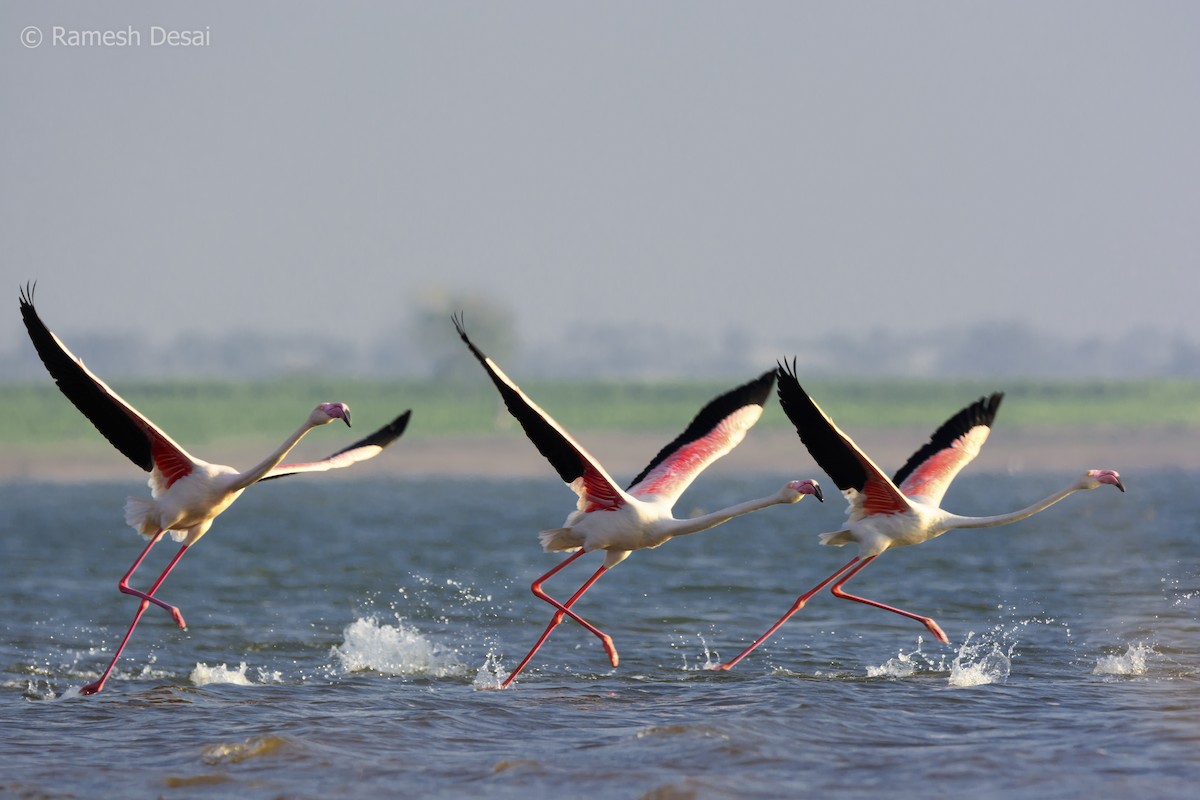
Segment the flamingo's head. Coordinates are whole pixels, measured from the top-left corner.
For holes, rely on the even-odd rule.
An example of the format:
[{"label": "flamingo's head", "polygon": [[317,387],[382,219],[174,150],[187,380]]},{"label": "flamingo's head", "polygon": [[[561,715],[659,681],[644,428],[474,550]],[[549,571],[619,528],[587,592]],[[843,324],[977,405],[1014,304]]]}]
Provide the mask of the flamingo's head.
[{"label": "flamingo's head", "polygon": [[1092,489],[1097,488],[1102,485],[1111,485],[1116,487],[1122,492],[1126,491],[1119,474],[1113,470],[1089,470],[1081,480],[1081,486],[1085,489]]},{"label": "flamingo's head", "polygon": [[341,419],[349,428],[351,424],[349,406],[339,402],[323,403],[315,408],[310,416],[309,421],[313,427],[327,424],[336,419]]},{"label": "flamingo's head", "polygon": [[798,502],[806,495],[811,495],[816,497],[818,501],[823,502],[823,493],[818,483],[815,480],[807,479],[790,482],[783,487],[781,493],[784,498],[785,502],[792,503]]}]

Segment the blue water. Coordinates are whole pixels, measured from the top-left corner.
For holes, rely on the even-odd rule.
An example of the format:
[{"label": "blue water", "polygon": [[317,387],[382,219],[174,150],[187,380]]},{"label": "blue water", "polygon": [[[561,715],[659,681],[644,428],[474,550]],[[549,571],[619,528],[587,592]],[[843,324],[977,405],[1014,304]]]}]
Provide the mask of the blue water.
[{"label": "blue water", "polygon": [[[99,674],[136,608],[114,585],[143,544],[122,522],[123,501],[141,482],[0,484],[0,797],[487,797],[692,798],[1191,797],[1200,781],[1200,503],[1194,473],[1125,474],[1128,494],[1104,489],[1076,496],[1015,527],[949,534],[930,543],[886,553],[851,584],[864,595],[934,616],[953,641],[940,646],[916,622],[821,594],[765,646],[728,674],[704,670],[762,632],[801,592],[849,559],[850,550],[818,547],[813,534],[839,526],[845,508],[839,497],[771,509],[631,557],[601,580],[576,609],[615,639],[622,665],[611,670],[597,640],[569,622],[561,626],[511,690],[494,690],[551,616],[527,585],[560,558],[539,553],[535,532],[561,524],[575,497],[548,471],[542,480],[296,478],[251,488],[184,559],[158,594],[181,608],[190,628],[182,632],[158,609],[149,610],[106,689],[94,698],[78,697],[78,688]],[[995,513],[1019,507],[1068,483],[1075,475],[983,475],[967,471],[950,491],[946,506],[962,513]],[[705,476],[684,497],[679,510],[689,515],[767,494],[795,475]],[[600,562],[591,554],[546,585],[565,598]],[[133,583],[144,586],[176,548],[165,541]]]}]

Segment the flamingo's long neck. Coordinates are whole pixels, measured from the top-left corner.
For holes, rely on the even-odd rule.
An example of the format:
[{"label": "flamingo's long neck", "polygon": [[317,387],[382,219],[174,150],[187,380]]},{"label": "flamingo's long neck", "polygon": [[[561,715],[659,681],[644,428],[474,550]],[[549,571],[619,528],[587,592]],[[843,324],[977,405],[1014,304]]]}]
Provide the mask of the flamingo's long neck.
[{"label": "flamingo's long neck", "polygon": [[240,473],[233,477],[229,486],[230,491],[240,491],[253,484],[263,477],[273,468],[279,464],[296,445],[314,426],[307,421],[295,431],[272,453],[256,466]]},{"label": "flamingo's long neck", "polygon": [[1080,489],[1079,485],[1072,485],[1047,497],[1023,509],[1005,514],[981,517],[967,517],[951,516],[952,528],[980,528],[1001,526],[1025,519],[1044,510]]},{"label": "flamingo's long neck", "polygon": [[678,536],[690,534],[706,530],[721,524],[733,518],[753,512],[767,507],[786,502],[778,495],[765,497],[736,504],[719,511],[691,518],[675,520],[670,532],[672,536]]}]

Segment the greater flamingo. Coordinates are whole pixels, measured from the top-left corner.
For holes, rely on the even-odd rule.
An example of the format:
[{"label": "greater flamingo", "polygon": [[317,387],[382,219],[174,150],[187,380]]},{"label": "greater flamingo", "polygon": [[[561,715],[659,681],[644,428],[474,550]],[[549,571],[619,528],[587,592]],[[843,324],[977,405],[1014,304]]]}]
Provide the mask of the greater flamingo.
[{"label": "greater flamingo", "polygon": [[[532,593],[557,609],[549,625],[522,661],[503,682],[501,688],[508,687],[567,615],[601,640],[614,668],[620,659],[611,638],[570,609],[604,573],[625,559],[633,550],[657,547],[674,537],[707,530],[737,516],[778,504],[796,503],[808,494],[823,499],[819,484],[810,480],[791,481],[772,495],[690,519],[675,519],[671,510],[681,494],[708,465],[733,449],[760,417],[775,379],[771,371],[708,402],[681,435],[665,446],[624,492],[605,470],[576,440],[520,390],[468,337],[458,316],[453,319],[460,337],[487,372],[511,414],[518,420],[528,437],[578,497],[577,508],[567,518],[563,526],[538,533],[545,552],[563,551],[574,553],[531,584]],[[606,550],[604,562],[564,604],[542,591],[542,583],[586,553],[597,550]]]},{"label": "greater flamingo", "polygon": [[[211,464],[191,456],[156,425],[147,419],[83,365],[43,323],[33,305],[33,287],[27,286],[20,292],[20,311],[34,347],[61,391],[121,453],[150,474],[151,498],[130,497],[125,507],[125,521],[150,541],[118,583],[119,590],[142,601],[119,647],[101,677],[79,690],[86,696],[101,690],[150,602],[168,611],[181,629],[187,627],[179,610],[154,596],[158,589],[186,551],[206,533],[217,516],[231,505],[246,488],[256,482],[293,474],[341,468],[374,457],[403,433],[410,417],[408,410],[375,433],[319,461],[287,464],[279,463],[309,430],[339,419],[350,426],[350,410],[344,403],[322,403],[313,410],[303,424],[260,464],[242,473],[229,466]],[[183,545],[146,593],[132,588],[127,583],[149,552],[167,531]]]},{"label": "greater flamingo", "polygon": [[1126,490],[1117,472],[1110,470],[1088,470],[1069,486],[1022,510],[994,516],[979,517],[959,516],[939,508],[951,481],[978,453],[986,440],[1003,395],[997,392],[964,408],[944,423],[890,480],[858,446],[836,426],[800,386],[793,366],[780,365],[777,371],[780,403],[816,463],[832,478],[849,503],[846,528],[820,535],[821,544],[836,546],[858,543],[858,556],[798,598],[784,616],[735,658],[714,668],[728,670],[766,640],[817,593],[836,580],[830,592],[839,598],[856,601],[919,621],[942,643],[949,644],[948,637],[933,619],[844,592],[844,585],[888,548],[919,544],[953,529],[1001,526],[1028,518],[1073,493],[1109,485]]}]

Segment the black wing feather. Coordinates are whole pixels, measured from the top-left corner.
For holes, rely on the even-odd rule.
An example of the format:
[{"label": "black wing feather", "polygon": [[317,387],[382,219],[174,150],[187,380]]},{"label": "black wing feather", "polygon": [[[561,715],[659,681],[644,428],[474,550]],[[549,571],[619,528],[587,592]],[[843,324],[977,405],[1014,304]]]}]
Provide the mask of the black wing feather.
[{"label": "black wing feather", "polygon": [[518,422],[537,449],[550,463],[564,482],[569,485],[584,474],[586,466],[575,447],[546,416],[513,386],[499,375],[486,355],[476,347],[466,334],[461,317],[456,315],[452,318],[461,339],[487,372],[500,394],[508,410]]},{"label": "black wing feather", "polygon": [[41,320],[33,305],[34,286],[27,284],[20,292],[20,309],[23,320],[36,351],[61,391],[112,445],[139,467],[148,472],[153,468],[152,445],[144,430],[117,404],[102,383],[98,384],[96,380],[59,342]]},{"label": "black wing feather", "polygon": [[[406,411],[391,422],[369,435],[320,460],[325,461],[333,459],[342,454],[355,449],[372,446],[377,446],[382,449],[386,448],[403,434],[409,422],[411,415],[411,409]],[[259,482],[280,478],[303,473],[297,472],[274,475],[269,475],[263,478]]]},{"label": "black wing feather", "polygon": [[374,446],[385,448],[402,435],[407,427],[412,413],[410,408],[391,422],[364,438],[328,456],[326,460],[330,459],[349,451],[363,447]]},{"label": "black wing feather", "polygon": [[717,397],[704,406],[682,434],[666,446],[657,454],[640,474],[631,481],[627,488],[631,488],[641,482],[647,475],[672,454],[689,443],[705,436],[722,420],[739,409],[749,405],[764,405],[775,383],[775,371],[771,370],[751,381],[733,389]]},{"label": "black wing feather", "polygon": [[863,492],[868,478],[868,473],[854,449],[832,422],[801,387],[796,376],[795,360],[789,367],[785,361],[780,363],[777,370],[779,399],[782,408],[795,427],[800,438],[818,465],[834,482],[841,491],[854,490]]},{"label": "black wing feather", "polygon": [[986,398],[982,397],[974,403],[958,412],[935,431],[928,442],[915,453],[908,460],[895,474],[893,481],[897,486],[901,485],[911,473],[932,456],[949,446],[957,439],[975,427],[980,425],[991,427],[1004,394],[997,391]]}]

